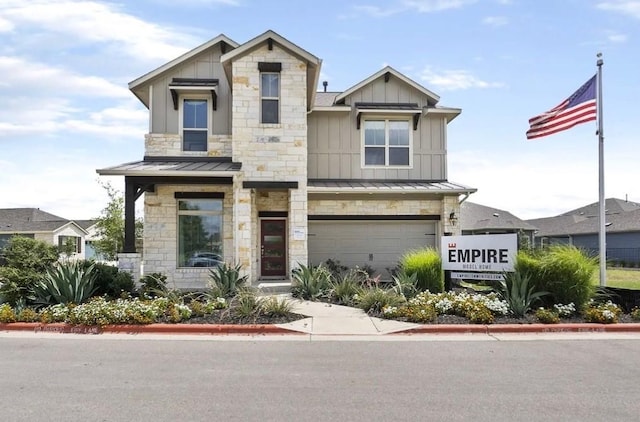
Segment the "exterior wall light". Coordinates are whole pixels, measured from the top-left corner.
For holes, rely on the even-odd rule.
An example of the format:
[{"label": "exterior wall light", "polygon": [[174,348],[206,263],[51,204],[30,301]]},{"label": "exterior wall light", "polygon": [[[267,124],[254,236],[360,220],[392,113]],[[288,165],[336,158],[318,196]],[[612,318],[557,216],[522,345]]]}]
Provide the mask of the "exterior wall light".
[{"label": "exterior wall light", "polygon": [[456,215],[455,211],[452,211],[449,215],[449,220],[450,224],[454,226],[456,225],[458,220],[458,216]]}]

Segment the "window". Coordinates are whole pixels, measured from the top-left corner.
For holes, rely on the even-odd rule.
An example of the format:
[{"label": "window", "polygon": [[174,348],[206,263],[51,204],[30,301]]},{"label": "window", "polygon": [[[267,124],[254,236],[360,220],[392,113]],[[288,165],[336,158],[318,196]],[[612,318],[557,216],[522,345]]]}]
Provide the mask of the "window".
[{"label": "window", "polygon": [[208,101],[205,99],[184,99],[182,106],[183,149],[185,151],[207,151],[208,123]]},{"label": "window", "polygon": [[279,123],[279,110],[280,82],[280,73],[265,72],[261,72],[261,123],[266,124],[275,124]]},{"label": "window", "polygon": [[81,253],[82,247],[82,238],[77,236],[73,236],[59,235],[58,238],[58,248],[60,252],[67,253]]},{"label": "window", "polygon": [[219,199],[187,199],[178,201],[178,267],[210,267],[219,265],[224,261],[222,243],[223,201]]},{"label": "window", "polygon": [[410,120],[386,120],[364,120],[363,142],[364,144],[364,166],[372,166],[405,167],[410,166],[411,139],[412,135]]}]

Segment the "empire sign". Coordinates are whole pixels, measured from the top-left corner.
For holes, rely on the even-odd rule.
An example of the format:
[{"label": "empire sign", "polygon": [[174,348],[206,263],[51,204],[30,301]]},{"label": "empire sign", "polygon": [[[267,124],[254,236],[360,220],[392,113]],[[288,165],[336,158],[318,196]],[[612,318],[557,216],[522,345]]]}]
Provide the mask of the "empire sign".
[{"label": "empire sign", "polygon": [[463,270],[470,271],[483,271],[492,272],[513,271],[515,256],[517,252],[517,234],[498,234],[496,235],[454,236],[446,237],[442,237],[441,249],[443,265],[443,270],[448,270],[459,271]]}]

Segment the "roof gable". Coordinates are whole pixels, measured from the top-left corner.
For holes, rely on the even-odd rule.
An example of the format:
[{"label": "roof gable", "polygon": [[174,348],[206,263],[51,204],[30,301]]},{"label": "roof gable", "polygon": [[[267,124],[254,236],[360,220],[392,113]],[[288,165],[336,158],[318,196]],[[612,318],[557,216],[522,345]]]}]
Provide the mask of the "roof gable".
[{"label": "roof gable", "polygon": [[134,80],[129,83],[129,88],[145,105],[149,105],[148,90],[144,87],[153,79],[183,64],[198,55],[220,44],[224,46],[223,52],[227,46],[233,49],[238,47],[238,43],[232,40],[223,34],[221,34],[216,37],[153,70]]},{"label": "roof gable", "polygon": [[392,75],[401,81],[422,93],[428,97],[430,106],[435,106],[440,99],[438,95],[429,90],[423,86],[402,74],[388,65],[374,74],[353,86],[335,97],[335,103],[340,103],[348,96],[359,90],[378,79],[384,77],[386,78]]},{"label": "roof gable", "polygon": [[37,208],[14,208],[10,209],[0,209],[0,232],[8,233],[31,232],[54,231],[68,224],[70,220],[42,211]]},{"label": "roof gable", "polygon": [[250,53],[250,52],[266,43],[270,43],[274,42],[291,54],[297,57],[302,61],[306,62],[307,66],[307,109],[310,111],[315,101],[316,89],[318,82],[322,60],[295,44],[286,39],[272,30],[269,30],[239,46],[234,50],[223,55],[221,59],[228,81],[232,81],[232,62],[236,59]]}]

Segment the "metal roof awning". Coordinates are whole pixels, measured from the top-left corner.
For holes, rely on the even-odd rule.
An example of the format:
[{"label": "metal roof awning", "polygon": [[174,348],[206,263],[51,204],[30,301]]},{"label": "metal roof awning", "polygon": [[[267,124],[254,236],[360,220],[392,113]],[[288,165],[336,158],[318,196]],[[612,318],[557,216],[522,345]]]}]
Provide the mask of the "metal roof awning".
[{"label": "metal roof awning", "polygon": [[151,157],[147,156],[142,161],[138,161],[126,163],[115,166],[97,170],[98,175],[111,176],[174,176],[197,177],[229,177],[241,170],[241,163],[232,161],[231,157],[203,157],[199,156],[193,157]]},{"label": "metal roof awning", "polygon": [[447,181],[393,180],[342,180],[310,179],[308,182],[308,193],[422,193],[445,194],[470,194],[476,192],[478,189]]},{"label": "metal roof awning", "polygon": [[396,114],[413,115],[413,127],[416,131],[419,118],[423,111],[424,110],[415,103],[387,103],[365,102],[355,102],[355,106],[357,110],[356,123],[357,129],[360,129],[361,115],[364,114],[373,114],[377,113],[388,114]]},{"label": "metal roof awning", "polygon": [[174,110],[178,110],[179,106],[178,101],[179,93],[185,91],[192,92],[210,92],[212,101],[212,109],[217,111],[217,95],[216,91],[219,81],[218,79],[183,78],[173,78],[169,86],[174,108]]}]

